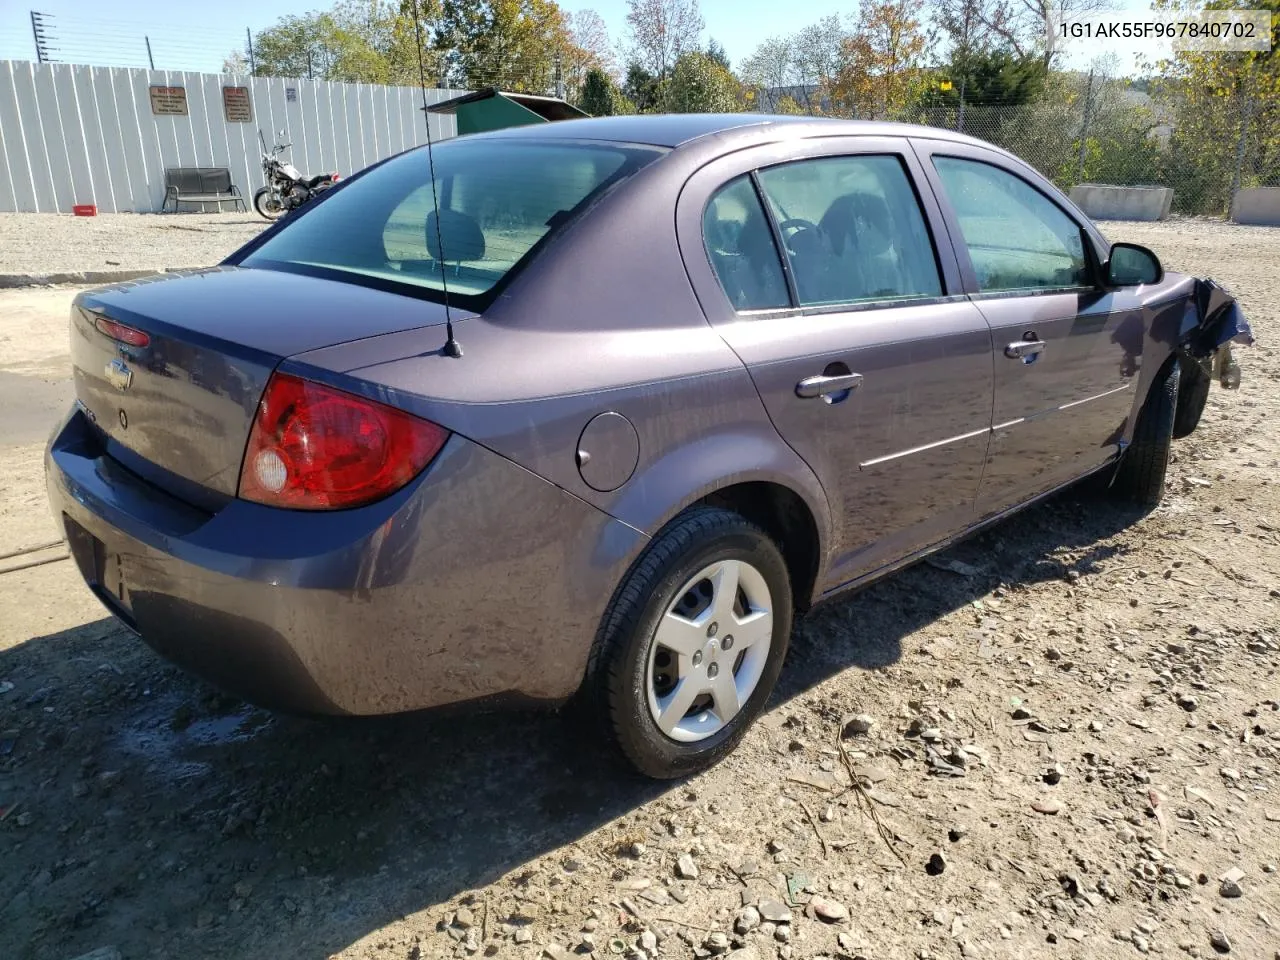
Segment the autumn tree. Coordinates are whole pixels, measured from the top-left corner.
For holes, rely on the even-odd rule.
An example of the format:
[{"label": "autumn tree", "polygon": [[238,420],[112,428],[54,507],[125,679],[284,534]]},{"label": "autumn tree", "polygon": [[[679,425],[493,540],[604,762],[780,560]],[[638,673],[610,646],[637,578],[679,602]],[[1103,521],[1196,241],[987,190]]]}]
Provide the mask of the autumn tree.
[{"label": "autumn tree", "polygon": [[923,87],[929,40],[917,15],[919,5],[908,0],[864,0],[853,29],[842,43],[840,68],[831,90],[831,98],[837,108],[859,118],[881,119],[892,118],[905,109]]},{"label": "autumn tree", "polygon": [[1065,20],[1078,20],[1090,14],[1112,9],[1116,6],[1116,0],[990,0],[979,6],[985,26],[998,36],[1019,57],[1039,56],[1046,70],[1053,68],[1062,46],[1054,26]]},{"label": "autumn tree", "polygon": [[[275,25],[254,35],[255,73],[265,76],[311,77],[335,81],[389,84],[417,84],[419,75],[417,35],[429,36],[437,8],[432,0],[389,2],[385,0],[344,0],[328,11],[280,18]],[[433,52],[423,51],[429,78],[437,75],[436,58]]]}]

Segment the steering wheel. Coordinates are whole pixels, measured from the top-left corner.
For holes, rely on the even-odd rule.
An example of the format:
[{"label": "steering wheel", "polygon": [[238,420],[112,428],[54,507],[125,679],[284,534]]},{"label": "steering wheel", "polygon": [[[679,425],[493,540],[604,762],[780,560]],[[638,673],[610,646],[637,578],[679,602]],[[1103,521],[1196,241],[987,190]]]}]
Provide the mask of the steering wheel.
[{"label": "steering wheel", "polygon": [[782,233],[784,242],[791,254],[797,253],[790,243],[795,237],[807,231],[818,232],[820,228],[812,222],[802,218],[789,218],[779,223],[779,229]]}]

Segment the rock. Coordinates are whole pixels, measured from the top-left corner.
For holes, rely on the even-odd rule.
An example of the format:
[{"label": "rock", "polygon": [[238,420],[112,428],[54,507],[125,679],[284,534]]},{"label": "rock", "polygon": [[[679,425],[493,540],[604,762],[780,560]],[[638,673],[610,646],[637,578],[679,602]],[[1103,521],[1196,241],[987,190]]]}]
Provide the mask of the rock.
[{"label": "rock", "polygon": [[758,928],[761,923],[761,915],[758,909],[752,906],[748,906],[741,909],[735,918],[734,929],[739,934],[745,935]]},{"label": "rock", "polygon": [[1131,941],[1136,949],[1141,953],[1145,954],[1150,952],[1150,943],[1148,939],[1138,932],[1134,931],[1131,937]]},{"label": "rock", "polygon": [[1063,655],[1062,655],[1061,651],[1054,647],[1050,647],[1045,650],[1044,655],[1046,659],[1052,662],[1056,662],[1061,660]]},{"label": "rock", "polygon": [[763,920],[776,924],[790,924],[792,920],[792,914],[790,909],[780,901],[773,899],[760,900],[757,906],[758,911]]},{"label": "rock", "polygon": [[1231,949],[1231,943],[1225,932],[1219,929],[1215,929],[1209,933],[1210,944],[1217,953],[1224,954],[1230,953]]},{"label": "rock", "polygon": [[1177,697],[1177,705],[1184,710],[1188,712],[1193,712],[1198,709],[1199,703],[1198,699],[1194,696],[1187,694],[1183,694]]},{"label": "rock", "polygon": [[722,954],[727,952],[730,946],[730,941],[728,936],[722,932],[717,931],[709,934],[703,944],[704,948],[714,954]]},{"label": "rock", "polygon": [[683,879],[696,879],[699,875],[699,871],[691,855],[686,853],[679,856],[676,866],[676,872],[679,877]]},{"label": "rock", "polygon": [[963,839],[968,833],[968,828],[961,824],[955,824],[950,827],[948,831],[948,838],[951,843],[956,843]]},{"label": "rock", "polygon": [[1245,871],[1237,866],[1234,866],[1224,873],[1220,878],[1221,881],[1239,882],[1246,876]]},{"label": "rock", "polygon": [[869,734],[874,727],[876,722],[874,718],[867,714],[857,714],[848,720],[844,727],[843,736],[847,738],[854,736],[864,736]]},{"label": "rock", "polygon": [[1055,815],[1061,811],[1062,807],[1060,803],[1050,800],[1039,800],[1032,803],[1031,807],[1036,812],[1047,815]]},{"label": "rock", "polygon": [[1054,764],[1047,768],[1042,776],[1042,780],[1049,785],[1057,785],[1061,780],[1064,774],[1063,767],[1059,764]]},{"label": "rock", "polygon": [[552,943],[543,948],[542,957],[546,960],[571,960],[572,956],[571,952],[559,944]]},{"label": "rock", "polygon": [[937,876],[942,874],[946,868],[946,860],[944,856],[941,852],[935,852],[929,858],[925,867],[927,874],[931,876]]},{"label": "rock", "polygon": [[655,952],[658,947],[658,937],[653,931],[645,929],[640,935],[637,941],[639,947],[649,953]]},{"label": "rock", "polygon": [[645,844],[637,841],[630,844],[628,850],[628,854],[634,859],[638,859],[642,857],[647,849]]},{"label": "rock", "polygon": [[832,823],[836,818],[836,810],[834,805],[829,804],[824,807],[819,816],[819,819],[825,823]]},{"label": "rock", "polygon": [[835,923],[848,919],[849,915],[848,908],[836,901],[830,900],[816,895],[810,900],[809,905],[817,917],[827,923]]},{"label": "rock", "polygon": [[1011,716],[1013,720],[1030,720],[1034,718],[1032,713],[1024,707],[1017,707],[1012,711]]},{"label": "rock", "polygon": [[790,942],[791,938],[791,928],[789,924],[782,924],[777,926],[774,932],[774,938],[776,942],[785,944]]},{"label": "rock", "polygon": [[468,929],[474,926],[475,920],[473,912],[465,906],[458,909],[454,915],[453,924],[463,929]]},{"label": "rock", "polygon": [[1230,879],[1223,879],[1220,884],[1219,891],[1220,895],[1224,898],[1234,899],[1242,897],[1243,891],[1238,882]]},{"label": "rock", "polygon": [[1220,769],[1220,775],[1225,779],[1232,782],[1237,782],[1240,778],[1240,773],[1236,768],[1224,767]]},{"label": "rock", "polygon": [[518,944],[527,944],[533,941],[533,932],[528,926],[521,926],[516,929],[513,938],[514,942]]}]

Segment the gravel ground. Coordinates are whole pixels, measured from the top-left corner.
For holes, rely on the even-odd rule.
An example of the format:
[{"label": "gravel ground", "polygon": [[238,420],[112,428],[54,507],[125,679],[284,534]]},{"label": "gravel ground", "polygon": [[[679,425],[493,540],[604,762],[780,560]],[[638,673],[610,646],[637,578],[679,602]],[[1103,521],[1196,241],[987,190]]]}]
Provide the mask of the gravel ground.
[{"label": "gravel ground", "polygon": [[[1108,960],[1138,956],[1280,958],[1280,441],[1274,424],[1280,419],[1280,231],[1215,224],[1108,224],[1109,235],[1153,245],[1171,267],[1214,275],[1238,292],[1260,343],[1238,353],[1245,377],[1240,392],[1213,391],[1198,433],[1176,445],[1166,500],[1145,518],[1081,493],[1058,497],[951,551],[815,612],[799,624],[772,709],[724,764],[683,784],[658,786],[629,778],[602,757],[574,714],[321,721],[274,716],[222,696],[164,663],[104,616],[65,561],[4,574],[0,618],[0,957],[66,960],[98,947],[117,958],[563,958],[574,957],[931,960],[956,957]],[[67,304],[0,294],[0,372],[46,379],[65,347],[65,322],[32,320]],[[38,442],[2,438],[0,553],[47,537]]]},{"label": "gravel ground", "polygon": [[0,213],[0,274],[28,274],[40,276],[88,271],[155,270],[210,266],[217,263],[269,225],[260,216],[236,212],[217,214],[101,214],[91,219],[58,214]]}]

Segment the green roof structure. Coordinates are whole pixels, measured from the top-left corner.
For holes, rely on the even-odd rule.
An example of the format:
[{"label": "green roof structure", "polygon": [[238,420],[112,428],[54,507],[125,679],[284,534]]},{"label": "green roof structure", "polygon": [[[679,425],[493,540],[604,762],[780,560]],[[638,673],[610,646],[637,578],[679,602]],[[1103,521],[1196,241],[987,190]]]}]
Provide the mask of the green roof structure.
[{"label": "green roof structure", "polygon": [[432,113],[455,115],[458,135],[477,133],[510,127],[587,117],[586,113],[558,98],[500,91],[495,88],[487,88],[431,105],[426,109]]}]

